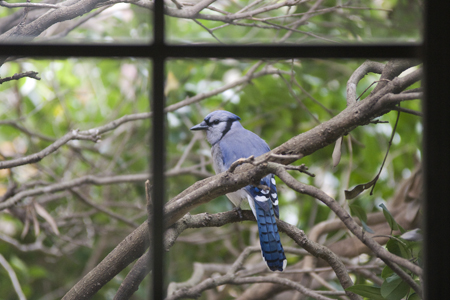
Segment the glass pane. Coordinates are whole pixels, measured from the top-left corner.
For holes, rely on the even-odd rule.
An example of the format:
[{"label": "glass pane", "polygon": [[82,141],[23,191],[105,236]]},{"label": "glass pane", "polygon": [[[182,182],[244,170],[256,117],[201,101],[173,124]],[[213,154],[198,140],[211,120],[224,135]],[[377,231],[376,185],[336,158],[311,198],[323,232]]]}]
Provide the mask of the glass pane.
[{"label": "glass pane", "polygon": [[[382,293],[379,287],[394,281],[399,285],[398,277],[371,253],[386,244],[388,251],[404,258],[401,262],[416,272],[420,267],[420,233],[415,230],[421,225],[419,214],[422,184],[421,167],[421,139],[422,131],[421,108],[420,65],[413,61],[377,61],[304,59],[255,61],[247,60],[186,60],[170,60],[167,64],[166,90],[168,105],[167,184],[170,204],[181,197],[189,201],[184,212],[188,213],[173,227],[177,234],[169,245],[167,278],[168,292],[181,297],[195,292],[206,298],[245,298],[246,294],[259,299],[284,293],[280,298],[293,300],[296,292],[291,286],[288,291],[270,283],[272,273],[267,267],[261,256],[259,236],[264,225],[258,227],[248,205],[244,202],[241,216],[232,210],[233,206],[224,194],[243,181],[230,173],[214,184],[208,181],[215,173],[213,161],[219,171],[239,155],[248,157],[262,147],[260,139],[235,126],[233,115],[203,119],[211,112],[225,110],[239,116],[241,125],[264,139],[272,150],[282,146],[285,153],[304,156],[292,165],[305,164],[304,172],[290,171],[289,187],[285,182],[289,177],[276,176],[280,220],[278,227],[287,260],[286,278],[316,293],[328,292],[339,297],[351,283],[367,285],[377,293]],[[344,274],[338,274],[336,265],[311,260],[311,255],[332,261],[331,251],[342,259]],[[402,89],[408,92],[393,91],[395,96],[389,95],[391,83],[407,82]],[[357,237],[371,240],[374,235],[378,236],[370,251]],[[306,281],[306,275],[323,277],[321,282]],[[408,284],[402,282],[402,293],[413,293]],[[365,183],[367,188],[357,195],[355,187]],[[195,124],[203,124],[196,129],[207,129],[208,133],[190,130]],[[216,156],[212,156],[208,141],[215,145]],[[413,287],[421,286],[419,276],[404,274],[420,282]],[[211,277],[222,285],[207,285]],[[340,148],[335,142],[340,136],[344,136]],[[383,70],[393,77],[379,76]],[[358,219],[365,221],[364,225],[353,223]],[[234,183],[226,191],[226,182]],[[231,272],[233,278],[228,281],[227,272]],[[396,127],[398,110],[402,111]],[[393,217],[383,210],[383,204]],[[373,180],[378,175],[378,180],[375,186]],[[241,168],[251,168],[248,163]]]},{"label": "glass pane", "polygon": [[117,3],[117,1],[80,1],[58,0],[41,1],[37,3],[18,0],[2,1],[1,6],[5,6],[0,11],[0,43],[23,42],[52,42],[59,43],[64,42],[77,43],[81,42],[106,43],[130,43],[146,43],[152,40],[152,30],[151,11],[148,5],[138,5],[127,3]]},{"label": "glass pane", "polygon": [[252,1],[200,1],[196,2],[166,1],[167,8],[167,40],[173,43],[239,43],[314,44],[321,43],[334,44],[338,43],[383,42],[421,42],[422,15],[422,0],[404,1],[389,0],[377,1],[264,1],[254,0]]},{"label": "glass pane", "polygon": [[[66,294],[74,296],[73,292],[82,293],[90,289],[99,289],[96,298],[108,299],[116,293],[133,265],[129,265],[137,258],[134,254],[146,252],[143,243],[135,242],[138,235],[148,236],[145,183],[149,177],[148,162],[150,125],[149,118],[149,61],[132,59],[115,60],[99,59],[38,60],[22,59],[5,63],[1,68],[0,113],[0,252],[4,259],[14,270],[22,292],[29,299],[60,299]],[[3,299],[18,299],[17,292],[11,283],[10,274],[0,267],[0,288]],[[124,257],[114,256],[118,248],[127,253],[125,257],[132,261],[118,265]],[[93,269],[94,280],[84,283],[85,275]],[[147,288],[141,288],[136,294],[144,300]],[[109,256],[108,272],[101,270]],[[112,280],[101,277],[112,273]],[[27,72],[37,72],[35,79]],[[82,286],[74,289],[76,283]],[[127,237],[127,242],[119,244]],[[35,157],[40,153],[40,160]]]}]

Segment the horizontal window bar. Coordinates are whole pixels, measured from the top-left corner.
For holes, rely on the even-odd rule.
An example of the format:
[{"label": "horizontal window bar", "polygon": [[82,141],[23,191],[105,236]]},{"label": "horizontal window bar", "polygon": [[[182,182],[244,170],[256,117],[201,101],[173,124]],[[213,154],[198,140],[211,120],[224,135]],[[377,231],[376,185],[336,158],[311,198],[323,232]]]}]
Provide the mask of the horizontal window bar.
[{"label": "horizontal window bar", "polygon": [[132,45],[110,44],[37,44],[2,44],[0,48],[0,56],[23,56],[46,57],[151,57],[165,58],[169,57],[180,58],[206,58],[210,57],[221,58],[288,58],[295,57],[300,58],[304,57],[329,58],[420,58],[423,52],[421,44],[395,44],[353,45]]}]

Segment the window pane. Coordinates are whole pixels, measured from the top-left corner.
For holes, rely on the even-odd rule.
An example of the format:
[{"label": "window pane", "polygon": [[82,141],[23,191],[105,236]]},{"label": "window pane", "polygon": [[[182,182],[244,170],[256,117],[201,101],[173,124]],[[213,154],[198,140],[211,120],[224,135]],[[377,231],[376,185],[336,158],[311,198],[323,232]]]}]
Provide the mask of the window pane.
[{"label": "window pane", "polygon": [[[151,12],[148,5],[136,5],[128,3],[118,3],[114,1],[59,1],[53,0],[29,3],[19,1],[4,1],[3,6],[9,5],[0,11],[0,43],[15,42],[54,42],[59,43],[64,42],[77,43],[81,42],[122,43],[148,43],[152,38]],[[23,5],[31,5],[24,9]]]},{"label": "window pane", "polygon": [[[116,246],[126,253],[131,262],[123,263],[124,271],[118,268],[120,259],[115,257],[108,265],[108,272],[96,272],[92,282],[103,287],[97,294],[99,298],[109,298],[117,292],[121,283],[132,267],[133,254],[145,252],[146,247],[135,242],[136,228],[147,229],[147,204],[144,183],[149,177],[148,162],[150,132],[149,109],[149,61],[132,59],[115,60],[97,59],[37,60],[33,59],[22,59],[5,63],[1,68],[0,115],[0,198],[0,253],[14,268],[23,293],[28,298],[60,299],[91,270],[97,270],[107,255],[114,253]],[[18,298],[7,273],[0,267],[0,288],[5,299]],[[115,273],[121,271],[112,281],[104,280],[103,275]],[[142,288],[136,293],[143,300],[148,289]],[[42,153],[40,161],[32,158],[35,153]],[[122,250],[124,246],[137,248],[128,252]],[[37,72],[40,79],[32,78],[32,74],[26,72]],[[91,287],[82,283],[81,293]],[[120,242],[128,236],[127,242],[120,246]],[[11,199],[16,199],[16,204],[10,205]],[[17,80],[7,80],[14,75]]]},{"label": "window pane", "polygon": [[[391,234],[396,238],[389,241],[388,250],[404,257],[408,267],[410,258],[415,264],[419,256],[420,244],[398,239],[402,232],[397,229],[393,231],[383,214],[382,203],[389,210],[393,217],[409,234],[408,238],[420,236],[413,230],[420,226],[421,164],[421,106],[419,100],[406,100],[421,97],[420,78],[417,64],[412,61],[373,61],[308,59],[251,61],[247,60],[170,60],[167,65],[166,91],[168,104],[167,189],[171,200],[181,193],[184,199],[191,199],[186,209],[191,213],[178,222],[178,236],[167,255],[167,284],[170,292],[185,296],[194,291],[203,293],[204,297],[237,297],[249,294],[257,298],[284,292],[279,286],[266,283],[242,286],[244,279],[248,285],[254,277],[272,275],[261,258],[258,228],[246,204],[241,219],[236,212],[223,213],[234,208],[225,196],[207,198],[218,191],[219,184],[206,186],[209,181],[198,182],[214,175],[210,146],[204,132],[188,130],[211,112],[224,109],[239,116],[244,127],[260,136],[273,150],[283,144],[285,152],[306,155],[293,165],[305,164],[310,174],[290,171],[293,180],[325,193],[307,196],[295,190],[276,176],[280,219],[294,226],[278,227],[285,230],[280,235],[287,259],[286,277],[294,282],[303,284],[301,271],[307,265],[318,272],[333,272],[327,264],[317,264],[306,252],[315,253],[323,244],[339,257],[346,257],[343,261],[356,283],[380,286],[393,273],[375,258],[370,250],[357,240],[336,215],[348,211],[354,219],[365,218],[364,236],[382,235],[376,241],[384,245]],[[405,84],[408,93],[395,96],[405,100],[401,104],[402,113],[394,134],[398,111],[387,112],[395,107],[387,94],[388,88],[379,91],[377,86],[403,80],[395,77],[401,73],[401,78],[410,78],[413,84]],[[226,163],[226,151],[247,152],[243,149],[255,147],[241,140],[239,144],[228,144],[239,138],[239,132],[231,128],[215,147],[229,147],[218,156],[219,162]],[[207,285],[207,279],[212,278],[220,283],[245,249],[251,253],[236,270],[240,273],[235,282],[228,281],[219,287]],[[345,190],[352,191],[356,186],[370,182],[378,175],[392,137],[392,145],[371,197],[370,190],[373,184],[360,194],[345,199]],[[303,230],[310,242],[298,245],[292,236],[298,228]],[[327,283],[341,291],[345,277],[328,276]],[[388,78],[377,74],[388,68],[396,74]],[[325,288],[320,285],[306,284],[306,288],[317,291]],[[342,145],[335,150],[336,138],[344,134]],[[335,211],[323,204],[328,200],[328,205],[339,203]],[[282,298],[291,299],[295,291],[290,290]],[[347,101],[354,102],[358,96],[358,104],[347,107]],[[235,177],[229,172],[222,182]],[[361,225],[357,225],[358,231],[354,234],[362,236]],[[357,86],[352,94],[352,85],[346,86],[349,81]],[[229,141],[224,138],[233,131]],[[210,118],[208,126],[215,126]]]},{"label": "window pane", "polygon": [[407,1],[293,1],[217,1],[181,2],[177,1],[165,2],[168,7],[166,20],[168,29],[167,38],[172,43],[239,43],[243,44],[254,43],[265,43],[308,44],[327,43],[332,44],[345,42],[349,43],[372,42],[416,42],[421,40],[422,17],[422,0]]}]

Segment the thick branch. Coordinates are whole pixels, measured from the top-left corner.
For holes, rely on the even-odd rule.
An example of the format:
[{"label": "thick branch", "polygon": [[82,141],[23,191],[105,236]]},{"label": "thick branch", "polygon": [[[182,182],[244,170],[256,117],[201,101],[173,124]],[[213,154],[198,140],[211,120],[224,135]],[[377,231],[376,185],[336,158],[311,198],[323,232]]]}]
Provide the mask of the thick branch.
[{"label": "thick branch", "polygon": [[121,242],[113,251],[109,253],[107,257],[84,277],[62,298],[63,300],[74,299],[74,300],[89,299],[104,285],[112,279],[117,274],[136,259],[142,256],[150,243],[147,222],[144,222]]},{"label": "thick branch", "polygon": [[388,82],[393,79],[404,71],[409,68],[418,65],[417,61],[404,59],[395,59],[391,60],[387,63],[385,68],[384,68],[380,78],[380,82],[378,84],[372,92],[372,94],[374,94],[381,90],[382,88],[386,86],[387,82]]},{"label": "thick branch", "polygon": [[347,106],[349,106],[356,102],[356,87],[360,80],[364,78],[370,72],[374,73],[381,74],[385,66],[384,64],[367,60],[353,72],[347,83]]}]

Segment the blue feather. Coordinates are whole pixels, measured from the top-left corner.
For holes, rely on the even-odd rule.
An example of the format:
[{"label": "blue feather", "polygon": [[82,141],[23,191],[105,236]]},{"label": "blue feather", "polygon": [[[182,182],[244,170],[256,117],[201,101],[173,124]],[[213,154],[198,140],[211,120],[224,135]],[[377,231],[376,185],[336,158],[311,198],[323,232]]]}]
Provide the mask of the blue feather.
[{"label": "blue feather", "polygon": [[276,193],[276,188],[272,181],[273,175],[270,174],[261,180],[261,185],[266,185],[270,190],[265,190],[252,186],[248,186],[245,188],[250,194],[254,200],[254,205],[258,227],[261,248],[263,257],[271,271],[283,271],[286,263],[286,259],[282,245],[280,241],[280,237],[276,223],[275,214],[278,218],[278,205],[275,204],[277,200]]}]

